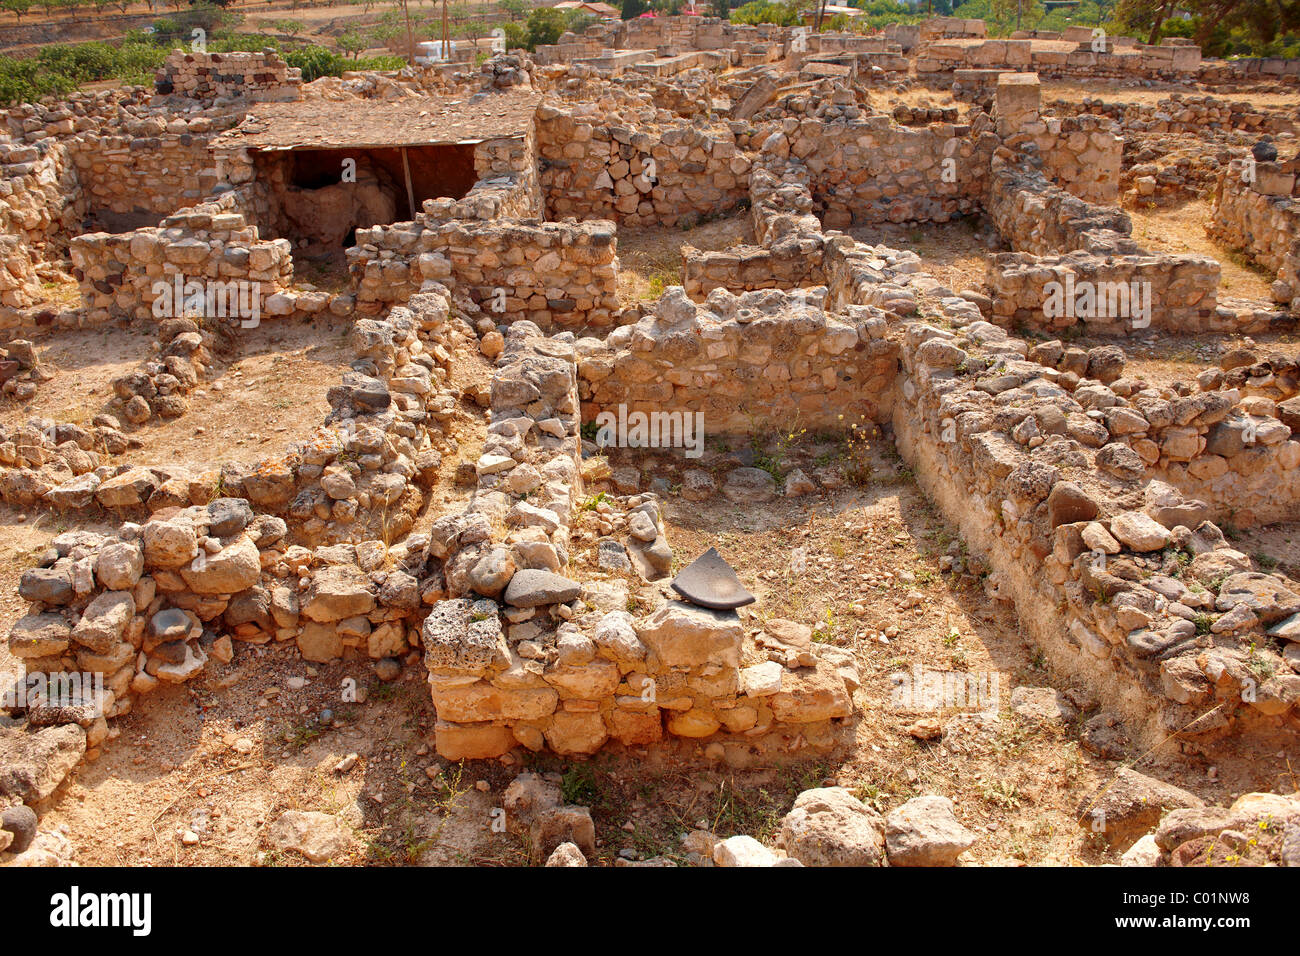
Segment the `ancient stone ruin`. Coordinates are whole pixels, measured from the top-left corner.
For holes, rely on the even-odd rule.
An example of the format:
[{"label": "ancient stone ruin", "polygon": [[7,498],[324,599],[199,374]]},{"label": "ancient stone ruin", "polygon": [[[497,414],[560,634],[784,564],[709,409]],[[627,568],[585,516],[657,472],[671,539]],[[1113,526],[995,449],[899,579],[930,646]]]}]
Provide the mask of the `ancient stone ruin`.
[{"label": "ancient stone ruin", "polygon": [[[0,325],[3,335],[0,489],[9,527],[37,533],[12,577],[24,607],[7,621],[9,663],[43,680],[40,693],[10,693],[0,737],[0,851],[42,863],[66,858],[68,835],[34,829],[89,766],[131,752],[152,709],[189,694],[210,709],[244,691],[238,669],[269,661],[328,687],[341,703],[291,705],[288,690],[244,701],[327,741],[360,678],[378,712],[389,688],[417,681],[416,721],[429,776],[515,766],[499,802],[538,863],[663,860],[623,854],[571,792],[569,772],[603,758],[741,770],[843,762],[912,667],[888,648],[945,585],[998,609],[1036,664],[976,706],[913,707],[893,735],[910,748],[958,746],[972,711],[1014,722],[1048,714],[1124,785],[1078,788],[1075,821],[1126,863],[1194,862],[1208,838],[1270,820],[1269,862],[1300,863],[1300,803],[1271,763],[1233,764],[1245,796],[1163,783],[1168,766],[1300,747],[1300,556],[1268,550],[1300,528],[1300,157],[1295,133],[1300,62],[1204,59],[1199,48],[1064,35],[987,38],[982,21],[940,19],[867,37],[665,16],[597,25],[529,55],[497,54],[476,69],[425,67],[304,82],[274,54],[173,54],[154,86],[84,93],[7,110],[0,125]],[[1010,853],[963,804],[920,784],[874,802],[834,773],[798,796],[765,841],[691,825],[677,861],[726,865],[941,865]],[[751,565],[734,537],[758,513],[768,534],[823,501],[864,552],[881,483],[862,456],[891,464],[948,531],[932,586],[910,572],[853,582],[842,612],[780,603],[799,578],[833,561],[814,547],[770,543],[771,565]],[[323,379],[267,378],[236,443],[205,437],[254,342],[300,329],[334,346]],[[1134,233],[1138,212],[1200,196],[1210,204],[1202,232],[1266,275],[1267,297],[1235,291],[1219,258]],[[758,602],[735,610],[703,607],[670,588],[679,573],[714,544]],[[283,812],[265,839],[315,862],[346,858],[352,839],[330,816]],[[126,344],[129,366],[79,398],[80,416],[51,415],[41,396],[78,385],[56,352],[92,362]],[[909,248],[908,229],[968,229],[985,243],[978,272],[956,281],[939,254]],[[669,278],[630,298],[626,250],[646,235],[672,235]],[[1147,346],[1194,341],[1194,369],[1157,372]],[[240,755],[262,746],[239,721],[226,734]],[[277,431],[261,414],[296,404],[303,413]],[[1052,99],[1066,83],[1092,85],[1099,99]],[[737,241],[713,243],[711,226],[733,221]],[[184,846],[205,845],[198,824],[181,826]],[[346,779],[356,753],[326,770]],[[1156,749],[1165,764],[1129,766]],[[184,451],[156,443],[186,433]]]}]

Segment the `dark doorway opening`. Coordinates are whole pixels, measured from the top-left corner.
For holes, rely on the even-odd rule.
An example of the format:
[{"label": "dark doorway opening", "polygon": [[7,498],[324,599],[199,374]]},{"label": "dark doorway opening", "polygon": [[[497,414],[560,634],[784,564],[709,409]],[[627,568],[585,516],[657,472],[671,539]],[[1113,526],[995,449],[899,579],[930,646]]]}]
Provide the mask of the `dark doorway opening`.
[{"label": "dark doorway opening", "polygon": [[342,250],[355,245],[357,229],[412,220],[427,198],[463,198],[478,180],[474,164],[474,143],[354,149],[302,149],[258,152],[255,159],[259,180],[265,184],[274,208],[268,221],[277,223],[281,237],[293,241],[296,257],[318,260],[340,258]]}]

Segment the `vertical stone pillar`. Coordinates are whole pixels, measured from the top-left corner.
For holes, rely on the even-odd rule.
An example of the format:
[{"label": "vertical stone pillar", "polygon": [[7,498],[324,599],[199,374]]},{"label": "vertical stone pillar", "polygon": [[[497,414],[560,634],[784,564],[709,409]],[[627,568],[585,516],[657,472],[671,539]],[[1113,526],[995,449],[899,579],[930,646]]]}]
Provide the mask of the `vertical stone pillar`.
[{"label": "vertical stone pillar", "polygon": [[1004,139],[1024,131],[1027,125],[1038,122],[1041,92],[1038,74],[1032,73],[1003,73],[998,78],[995,99],[995,109],[999,133]]}]

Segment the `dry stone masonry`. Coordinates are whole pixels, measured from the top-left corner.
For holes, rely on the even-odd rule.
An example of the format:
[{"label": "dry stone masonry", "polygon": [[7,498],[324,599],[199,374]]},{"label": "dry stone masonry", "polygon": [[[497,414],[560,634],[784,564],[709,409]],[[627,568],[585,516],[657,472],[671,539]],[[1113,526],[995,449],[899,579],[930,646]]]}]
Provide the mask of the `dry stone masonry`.
[{"label": "dry stone masonry", "polygon": [[[1067,675],[1148,747],[1175,735],[1185,751],[1293,747],[1300,727],[1300,584],[1240,540],[1300,516],[1300,355],[1281,338],[1300,312],[1300,184],[1293,115],[1221,93],[1297,90],[1294,60],[1210,60],[1188,41],[1150,46],[1081,29],[990,38],[983,22],[944,17],[867,36],[733,24],[702,16],[600,22],[529,54],[303,82],[275,53],[171,54],[150,89],[103,90],[6,110],[0,130],[0,500],[17,511],[67,522],[21,573],[8,650],[31,671],[95,678],[71,703],[24,703],[0,739],[25,769],[0,779],[0,804],[44,802],[160,685],[208,679],[261,646],[279,646],[315,667],[364,661],[385,681],[415,670],[427,684],[431,748],[445,761],[662,753],[742,767],[845,753],[872,697],[861,656],[805,621],[695,603],[672,583],[691,562],[680,507],[789,514],[845,484],[831,468],[785,469],[757,456],[761,435],[888,439],[959,539],[944,561],[1012,608],[1053,675]],[[210,461],[145,464],[145,440],[193,411],[241,347],[240,331],[326,319],[342,328],[348,359],[322,390],[320,412],[253,461],[214,447]],[[769,846],[696,828],[682,841],[686,859],[711,865],[953,865],[990,833],[942,795],[923,792],[883,814],[832,781],[801,793]],[[113,378],[89,415],[34,410],[56,371],[45,339],[133,326],[153,343]],[[506,825],[547,865],[582,865],[598,850],[590,812],[563,799],[555,779],[528,771],[505,790]],[[1206,807],[1169,790],[1180,811],[1139,808],[1106,837],[1138,861],[1190,860],[1255,809]],[[1209,237],[1267,272],[1271,300],[1224,294],[1232,270],[1211,255],[1149,248],[1132,239],[1141,208],[1206,198]],[[735,449],[725,468],[700,466],[688,442],[643,448],[602,435],[602,423],[634,416]],[[294,809],[276,820],[270,842],[322,862],[349,837]],[[919,255],[927,233],[975,228],[982,269]],[[1197,335],[1197,369],[1167,376],[1145,363],[1143,347]],[[1106,81],[1106,98],[1042,103],[1042,80]],[[629,271],[667,238],[651,294],[629,291]],[[1107,807],[1148,785],[1132,771]],[[941,733],[920,721],[907,733],[924,742]],[[1129,102],[1138,84],[1168,95]]]}]

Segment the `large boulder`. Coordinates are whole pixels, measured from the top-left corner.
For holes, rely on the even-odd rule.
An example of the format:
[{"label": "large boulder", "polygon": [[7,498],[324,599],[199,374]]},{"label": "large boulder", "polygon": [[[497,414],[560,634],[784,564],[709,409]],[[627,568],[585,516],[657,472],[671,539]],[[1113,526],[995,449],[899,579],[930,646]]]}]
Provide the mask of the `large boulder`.
[{"label": "large boulder", "polygon": [[145,560],[150,568],[179,569],[194,559],[198,549],[196,532],[191,522],[183,519],[168,520],[151,520],[142,527]]},{"label": "large boulder", "polygon": [[705,609],[677,601],[668,601],[638,625],[637,634],[643,644],[656,653],[665,667],[692,668],[706,664],[719,664],[732,667],[738,667],[743,634],[739,618],[735,612]]},{"label": "large boulder", "polygon": [[54,792],[81,760],[86,750],[86,732],[76,724],[62,724],[38,729],[15,728],[0,726],[0,801],[36,804],[46,799]]},{"label": "large boulder", "polygon": [[135,612],[135,603],[131,593],[122,591],[107,591],[100,594],[88,604],[81,619],[72,630],[72,640],[100,654],[105,654],[122,637]]},{"label": "large boulder", "polygon": [[505,590],[504,601],[512,606],[524,608],[561,603],[566,603],[575,599],[581,595],[581,585],[577,582],[549,571],[534,569],[524,569],[514,574]]},{"label": "large boulder", "polygon": [[1111,846],[1130,846],[1139,838],[1158,824],[1164,811],[1181,808],[1204,807],[1203,801],[1188,791],[1124,767],[1104,790],[1086,802],[1079,819],[1080,825],[1100,834]]},{"label": "large boulder", "polygon": [[200,552],[192,562],[180,569],[180,574],[190,589],[199,594],[233,594],[248,589],[260,581],[260,556],[256,546],[248,536],[241,536],[215,553]]},{"label": "large boulder", "polygon": [[327,623],[369,613],[375,605],[372,581],[357,565],[344,564],[328,566],[317,571],[302,605],[301,614],[314,621]]},{"label": "large boulder", "polygon": [[936,795],[926,795],[914,798],[888,814],[885,819],[888,858],[891,866],[954,866],[960,854],[974,844],[977,836],[958,821],[952,803],[948,798]]},{"label": "large boulder", "polygon": [[68,648],[71,637],[71,627],[62,614],[46,613],[28,614],[16,622],[9,635],[9,649],[17,658],[37,658],[61,654]]},{"label": "large boulder", "polygon": [[783,819],[777,841],[790,856],[809,866],[876,866],[882,862],[884,855],[884,821],[877,812],[840,787],[809,789],[798,796],[791,811]]}]

